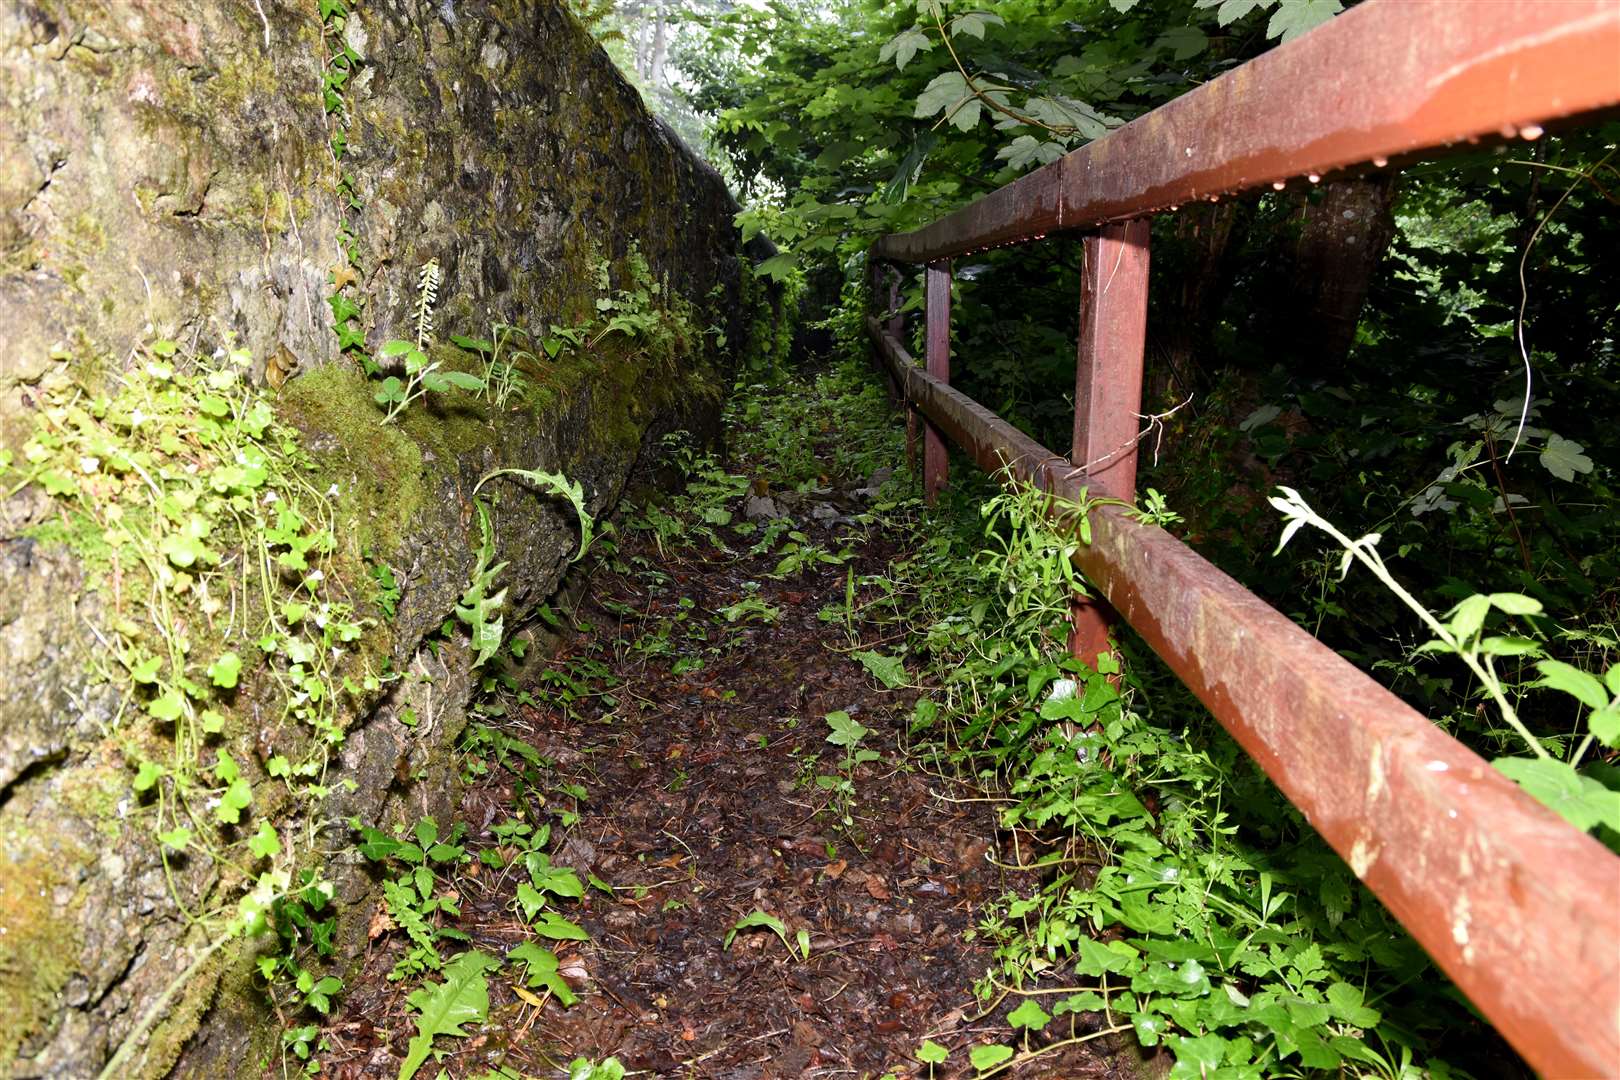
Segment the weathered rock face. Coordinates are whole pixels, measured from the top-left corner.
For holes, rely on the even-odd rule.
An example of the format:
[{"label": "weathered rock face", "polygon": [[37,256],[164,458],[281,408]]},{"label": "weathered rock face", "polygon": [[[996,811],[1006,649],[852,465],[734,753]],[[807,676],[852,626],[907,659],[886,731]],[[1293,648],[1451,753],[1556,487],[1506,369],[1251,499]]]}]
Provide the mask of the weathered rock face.
[{"label": "weathered rock face", "polygon": [[[339,525],[338,567],[361,568],[360,554],[401,572],[399,613],[367,630],[367,655],[406,677],[357,700],[332,776],[354,782],[305,816],[389,825],[453,807],[456,776],[448,760],[472,682],[464,644],[423,645],[450,615],[476,561],[472,487],[499,466],[550,469],[584,483],[593,513],[615,501],[649,434],[711,419],[748,330],[730,198],[717,176],[650,117],[601,51],[555,0],[363,2],[338,33],[325,32],[314,0],[10,0],[0,5],[0,450],[20,451],[46,390],[72,384],[106,389],[142,341],[163,337],[208,350],[231,336],[256,357],[255,376],[280,387],[276,408],[313,453]],[[119,739],[118,690],[92,676],[104,599],[68,550],[36,538],[57,509],[17,468],[0,476],[0,1077],[92,1076],[209,939],[179,911],[233,902],[242,884],[203,858],[165,874]],[[581,322],[595,312],[599,255],[623,288],[632,243],[646,256],[666,305],[681,297],[698,329],[661,353],[621,340],[530,366],[531,390],[499,410],[466,394],[414,404],[400,425],[381,427],[371,382],[338,352],[329,297],[340,291],[362,307],[352,326],[371,344],[411,336],[418,269],[431,258],[442,268],[434,335],[488,337],[492,321],[539,329]],[[263,1064],[275,1038],[247,947],[229,948],[183,981],[122,1075],[235,1075]],[[554,590],[578,537],[560,503],[509,487],[502,495],[495,530],[512,624]],[[355,863],[346,830],[332,830],[318,859],[339,889],[341,940],[353,948],[373,881]],[[279,732],[259,729],[230,744],[256,788],[270,789],[263,753]],[[344,44],[361,58],[329,114],[322,79]],[[442,346],[433,356],[466,367],[471,359]],[[409,704],[423,721],[406,728],[395,717]]]}]

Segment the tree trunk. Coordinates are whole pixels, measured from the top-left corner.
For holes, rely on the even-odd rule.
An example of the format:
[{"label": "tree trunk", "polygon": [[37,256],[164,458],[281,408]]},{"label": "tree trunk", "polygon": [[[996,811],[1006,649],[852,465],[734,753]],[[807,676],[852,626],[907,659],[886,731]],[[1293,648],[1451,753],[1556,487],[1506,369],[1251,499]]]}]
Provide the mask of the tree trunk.
[{"label": "tree trunk", "polygon": [[1321,198],[1303,205],[1300,231],[1294,254],[1289,294],[1281,298],[1281,345],[1298,356],[1310,358],[1314,365],[1333,367],[1342,364],[1354,342],[1357,323],[1373,277],[1394,234],[1393,214],[1394,175],[1378,175],[1333,181],[1324,185]]},{"label": "tree trunk", "polygon": [[664,82],[664,69],[668,47],[668,20],[667,5],[661,0],[656,6],[656,22],[649,67],[648,80],[655,93],[662,89]]},{"label": "tree trunk", "polygon": [[1207,389],[1211,378],[1202,365],[1210,353],[1213,329],[1234,278],[1232,254],[1240,247],[1254,209],[1253,200],[1234,200],[1217,203],[1196,203],[1183,208],[1163,226],[1167,235],[1154,237],[1161,264],[1175,268],[1173,274],[1163,277],[1155,296],[1154,316],[1149,323],[1151,350],[1145,401],[1156,407],[1166,407]]}]

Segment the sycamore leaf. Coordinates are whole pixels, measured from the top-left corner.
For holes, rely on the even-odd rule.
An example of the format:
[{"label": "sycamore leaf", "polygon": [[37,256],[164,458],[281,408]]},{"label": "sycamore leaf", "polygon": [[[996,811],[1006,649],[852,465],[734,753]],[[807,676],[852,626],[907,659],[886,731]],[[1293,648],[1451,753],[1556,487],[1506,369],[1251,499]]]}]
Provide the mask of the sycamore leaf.
[{"label": "sycamore leaf", "polygon": [[1492,765],[1516,782],[1532,796],[1553,810],[1578,829],[1587,832],[1599,823],[1620,831],[1620,791],[1610,790],[1597,780],[1579,773],[1568,763],[1548,758],[1513,758],[1498,758]]},{"label": "sycamore leaf", "polygon": [[959,71],[949,71],[940,74],[929,82],[917,99],[914,118],[921,119],[930,117],[958,103],[970,93],[964,78]]},{"label": "sycamore leaf", "polygon": [[886,62],[892,57],[896,62],[898,69],[903,69],[918,52],[932,49],[935,43],[915,25],[897,35],[884,45],[880,53],[880,62]]},{"label": "sycamore leaf", "polygon": [[1019,136],[1006,146],[1002,147],[997,154],[998,159],[1005,160],[1014,170],[1023,170],[1034,166],[1048,164],[1061,158],[1064,152],[1062,145],[1055,141],[1042,141],[1028,134]]},{"label": "sycamore leaf", "polygon": [[1218,4],[1217,21],[1220,26],[1224,27],[1239,19],[1243,18],[1254,10],[1268,5],[1268,0],[1198,0],[1197,7],[1202,8],[1214,7]]},{"label": "sycamore leaf", "polygon": [[1001,17],[990,12],[976,11],[962,14],[953,19],[950,25],[951,36],[969,35],[983,40],[987,27],[1006,25]]},{"label": "sycamore leaf", "polygon": [[[500,968],[500,961],[480,951],[471,951],[458,956],[443,967],[445,983],[424,986],[408,995],[408,1005],[419,1013],[416,1022],[418,1032],[409,1043],[407,1055],[400,1068],[397,1080],[410,1080],[434,1050],[433,1041],[438,1036],[467,1037],[461,1025],[483,1021],[487,1015],[489,1002],[486,972]],[[436,1052],[441,1057],[446,1051],[441,1050]]]},{"label": "sycamore leaf", "polygon": [[1340,0],[1280,0],[1267,26],[1267,38],[1279,39],[1285,43],[1329,20],[1344,9]]},{"label": "sycamore leaf", "polygon": [[856,746],[871,731],[852,719],[847,712],[840,710],[825,715],[831,732],[824,739],[833,745],[849,748]]},{"label": "sycamore leaf", "polygon": [[1592,459],[1584,454],[1582,445],[1555,434],[1549,434],[1545,445],[1540,454],[1541,464],[1557,478],[1571,482],[1577,473],[1587,474],[1593,472]]},{"label": "sycamore leaf", "polygon": [[1155,47],[1170,49],[1174,61],[1183,61],[1199,54],[1208,48],[1208,38],[1202,30],[1192,26],[1171,27],[1155,41]]},{"label": "sycamore leaf", "polygon": [[785,282],[797,264],[797,255],[785,252],[773,256],[763,261],[755,267],[755,274],[767,277],[776,282]]}]

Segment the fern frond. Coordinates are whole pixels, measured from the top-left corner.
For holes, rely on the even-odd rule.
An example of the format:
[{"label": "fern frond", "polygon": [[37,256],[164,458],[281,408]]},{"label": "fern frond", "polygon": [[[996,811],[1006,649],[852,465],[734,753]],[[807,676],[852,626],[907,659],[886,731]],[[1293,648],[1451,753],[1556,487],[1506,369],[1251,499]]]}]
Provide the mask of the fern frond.
[{"label": "fern frond", "polygon": [[420,268],[417,286],[418,294],[413,310],[413,316],[416,326],[416,345],[419,350],[424,349],[434,330],[432,309],[436,302],[441,276],[440,268],[436,258],[432,258]]}]

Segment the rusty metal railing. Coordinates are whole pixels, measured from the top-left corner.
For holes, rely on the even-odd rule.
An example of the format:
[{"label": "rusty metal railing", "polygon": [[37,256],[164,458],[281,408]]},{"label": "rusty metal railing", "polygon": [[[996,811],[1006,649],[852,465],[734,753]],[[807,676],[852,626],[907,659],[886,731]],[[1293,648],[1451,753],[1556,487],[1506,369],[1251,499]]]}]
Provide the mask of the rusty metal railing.
[{"label": "rusty metal railing", "polygon": [[[1268,185],[1315,181],[1331,170],[1379,168],[1456,144],[1540,136],[1544,124],[1583,118],[1620,106],[1620,0],[1370,0],[1336,19],[916,232],[885,236],[872,249],[875,287],[883,261],[925,263],[926,357],[922,368],[906,352],[892,281],[888,322],[869,316],[867,328],[899,394],[908,402],[908,427],[925,418],[924,482],[931,501],[946,481],[946,437],[981,465],[1063,497],[1133,498],[1149,261],[1148,215]],[[1077,609],[1073,650],[1088,660],[1107,647],[1109,609],[1128,622],[1190,688],[1479,1009],[1536,1070],[1549,1077],[1620,1075],[1620,859],[1536,802],[1475,754],[1167,533],[1108,505],[1091,512],[1092,538],[1075,560],[1106,604]],[[948,385],[951,257],[1037,239],[1060,230],[1085,232],[1074,437],[1069,458],[1057,456]]]}]

